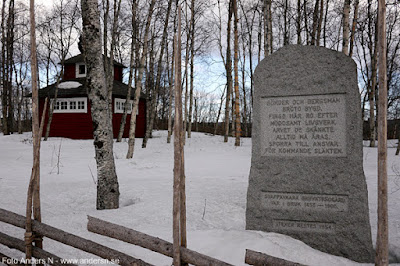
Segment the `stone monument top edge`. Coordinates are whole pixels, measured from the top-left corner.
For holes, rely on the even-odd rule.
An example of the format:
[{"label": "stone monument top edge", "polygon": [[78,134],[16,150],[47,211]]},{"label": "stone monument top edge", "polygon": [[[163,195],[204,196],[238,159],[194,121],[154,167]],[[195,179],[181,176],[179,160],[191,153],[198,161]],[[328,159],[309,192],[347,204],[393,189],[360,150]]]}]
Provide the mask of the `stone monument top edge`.
[{"label": "stone monument top edge", "polygon": [[[254,92],[256,97],[283,95],[305,95],[318,93],[322,94],[339,93],[347,93],[358,94],[357,80],[352,77],[357,76],[357,67],[355,62],[348,56],[336,51],[324,47],[297,45],[288,45],[279,49],[275,52],[265,58],[259,63],[254,72],[254,84],[260,89]],[[348,87],[355,88],[349,91]],[[264,82],[268,79],[268,83]]]},{"label": "stone monument top edge", "polygon": [[[295,44],[291,44],[282,47],[273,53],[262,59],[256,68],[255,67],[254,75],[261,69],[268,68],[271,63],[275,66],[274,62],[277,57],[283,57],[283,61],[281,58],[279,62],[285,63],[285,61],[289,62],[293,65],[293,59],[299,58],[308,58],[321,61],[324,60],[324,56],[329,56],[330,58],[334,58],[341,61],[349,61],[345,63],[351,63],[356,65],[355,61],[350,57],[342,53],[335,50],[323,47],[317,46],[301,45]],[[335,68],[334,62],[331,63]],[[286,54],[288,56],[283,56]]]}]

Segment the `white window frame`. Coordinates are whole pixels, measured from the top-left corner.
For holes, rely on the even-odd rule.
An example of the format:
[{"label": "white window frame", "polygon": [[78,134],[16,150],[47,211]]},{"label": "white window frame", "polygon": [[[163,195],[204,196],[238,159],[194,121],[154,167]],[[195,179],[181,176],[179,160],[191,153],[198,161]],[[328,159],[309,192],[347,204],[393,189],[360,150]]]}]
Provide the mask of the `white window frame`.
[{"label": "white window frame", "polygon": [[[87,68],[85,64],[86,63],[76,63],[75,69],[76,67],[76,78],[85,77],[86,77],[87,72]],[[83,66],[81,65],[85,66],[85,72],[84,74],[80,74],[79,71],[79,66]]]},{"label": "white window frame", "polygon": [[[126,100],[127,99],[115,98],[114,101],[114,113],[123,113],[124,111],[124,107]],[[131,107],[129,111],[126,113],[130,114],[133,107],[133,100],[130,100]],[[139,113],[139,108],[137,108],[137,112],[136,115],[140,114]]]},{"label": "white window frame", "polygon": [[[54,108],[54,113],[87,113],[87,109],[88,107],[87,102],[87,98],[85,97],[79,97],[75,98],[58,98]],[[56,109],[58,103],[59,103],[61,107],[61,103],[65,103],[65,101],[67,105],[67,109]],[[80,102],[84,102],[84,108],[82,109],[78,109],[79,103]],[[76,109],[70,109],[71,106],[71,102],[75,102],[75,105]],[[54,99],[50,100],[53,101],[54,101]]]}]

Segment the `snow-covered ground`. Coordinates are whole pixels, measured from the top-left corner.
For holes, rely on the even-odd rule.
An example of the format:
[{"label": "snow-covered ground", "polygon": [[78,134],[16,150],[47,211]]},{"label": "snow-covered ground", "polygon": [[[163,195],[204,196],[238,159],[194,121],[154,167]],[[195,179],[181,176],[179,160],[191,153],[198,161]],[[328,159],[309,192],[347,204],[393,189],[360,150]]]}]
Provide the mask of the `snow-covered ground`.
[{"label": "snow-covered ground", "polygon": [[[156,265],[171,265],[171,259],[148,250],[88,232],[86,228],[88,215],[116,223],[172,242],[172,191],[173,169],[173,144],[166,144],[166,131],[154,132],[154,138],[150,140],[146,149],[141,148],[141,140],[137,139],[134,159],[126,160],[127,142],[115,143],[114,150],[121,194],[119,209],[97,211],[95,207],[96,197],[94,148],[91,140],[74,140],[58,138],[51,138],[46,142],[42,142],[41,157],[41,187],[42,221],[50,225],[112,247],[130,255]],[[244,265],[245,248],[251,249],[307,265],[367,265],[352,262],[344,258],[329,255],[314,249],[297,240],[281,234],[245,230],[245,218],[246,196],[251,156],[251,139],[242,139],[241,147],[234,147],[232,138],[227,145],[220,136],[211,136],[199,133],[193,133],[192,138],[187,140],[185,148],[187,210],[188,248],[236,265]],[[0,136],[0,207],[24,215],[27,187],[32,165],[32,140],[30,132],[22,135]],[[400,256],[400,156],[394,156],[396,143],[393,141],[389,143],[388,171],[389,175],[389,226],[391,255],[399,262]],[[377,224],[377,173],[377,148],[364,147],[364,169],[368,184],[370,213],[373,240],[375,244]],[[45,249],[63,258],[76,258],[89,259],[95,256],[44,238]],[[23,230],[0,222],[0,231],[23,239]],[[23,254],[0,245],[0,252],[21,259]]]}]

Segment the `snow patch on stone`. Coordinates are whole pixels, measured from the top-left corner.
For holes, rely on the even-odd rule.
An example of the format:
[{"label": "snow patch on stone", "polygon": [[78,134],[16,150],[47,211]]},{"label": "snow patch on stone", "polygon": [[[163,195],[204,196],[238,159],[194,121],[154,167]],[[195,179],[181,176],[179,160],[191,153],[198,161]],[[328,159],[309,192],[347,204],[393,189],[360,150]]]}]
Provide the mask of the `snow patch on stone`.
[{"label": "snow patch on stone", "polygon": [[67,82],[63,82],[58,85],[58,88],[62,89],[66,89],[77,88],[81,86],[82,86],[82,84],[78,82],[74,81],[65,81]]}]

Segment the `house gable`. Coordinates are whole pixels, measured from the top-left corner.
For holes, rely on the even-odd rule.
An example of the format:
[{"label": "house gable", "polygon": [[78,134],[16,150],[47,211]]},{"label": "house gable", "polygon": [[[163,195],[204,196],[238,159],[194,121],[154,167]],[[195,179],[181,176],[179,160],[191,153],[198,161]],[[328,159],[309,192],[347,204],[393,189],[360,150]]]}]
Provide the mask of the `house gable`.
[{"label": "house gable", "polygon": [[[45,98],[48,97],[53,102],[56,94],[56,86],[58,85],[56,101],[49,137],[63,137],[75,139],[89,139],[93,138],[93,127],[91,115],[91,106],[88,97],[88,90],[86,86],[86,67],[84,63],[84,59],[82,55],[78,55],[64,61],[64,75],[62,80],[59,84],[55,83],[39,90],[39,105],[40,113],[43,113]],[[114,60],[114,77],[112,99],[112,122],[114,138],[117,137],[123,113],[123,109],[129,86],[122,82],[123,70],[124,66]],[[136,137],[144,137],[146,128],[146,99],[142,93],[140,96],[136,120]],[[130,111],[126,119],[126,124],[123,137],[128,137],[130,125]],[[48,113],[46,113],[45,120],[45,128],[48,121]],[[132,94],[131,101],[133,98],[134,92]],[[31,98],[31,95],[26,96]]]},{"label": "house gable", "polygon": [[[87,71],[86,66],[84,62],[84,58],[82,54],[73,57],[66,60],[65,59],[64,66],[64,73],[63,80],[69,80],[78,78],[82,78],[86,77]],[[123,68],[125,68],[125,66],[118,62],[114,60],[114,70],[113,72],[114,80],[122,82],[123,74]]]}]

